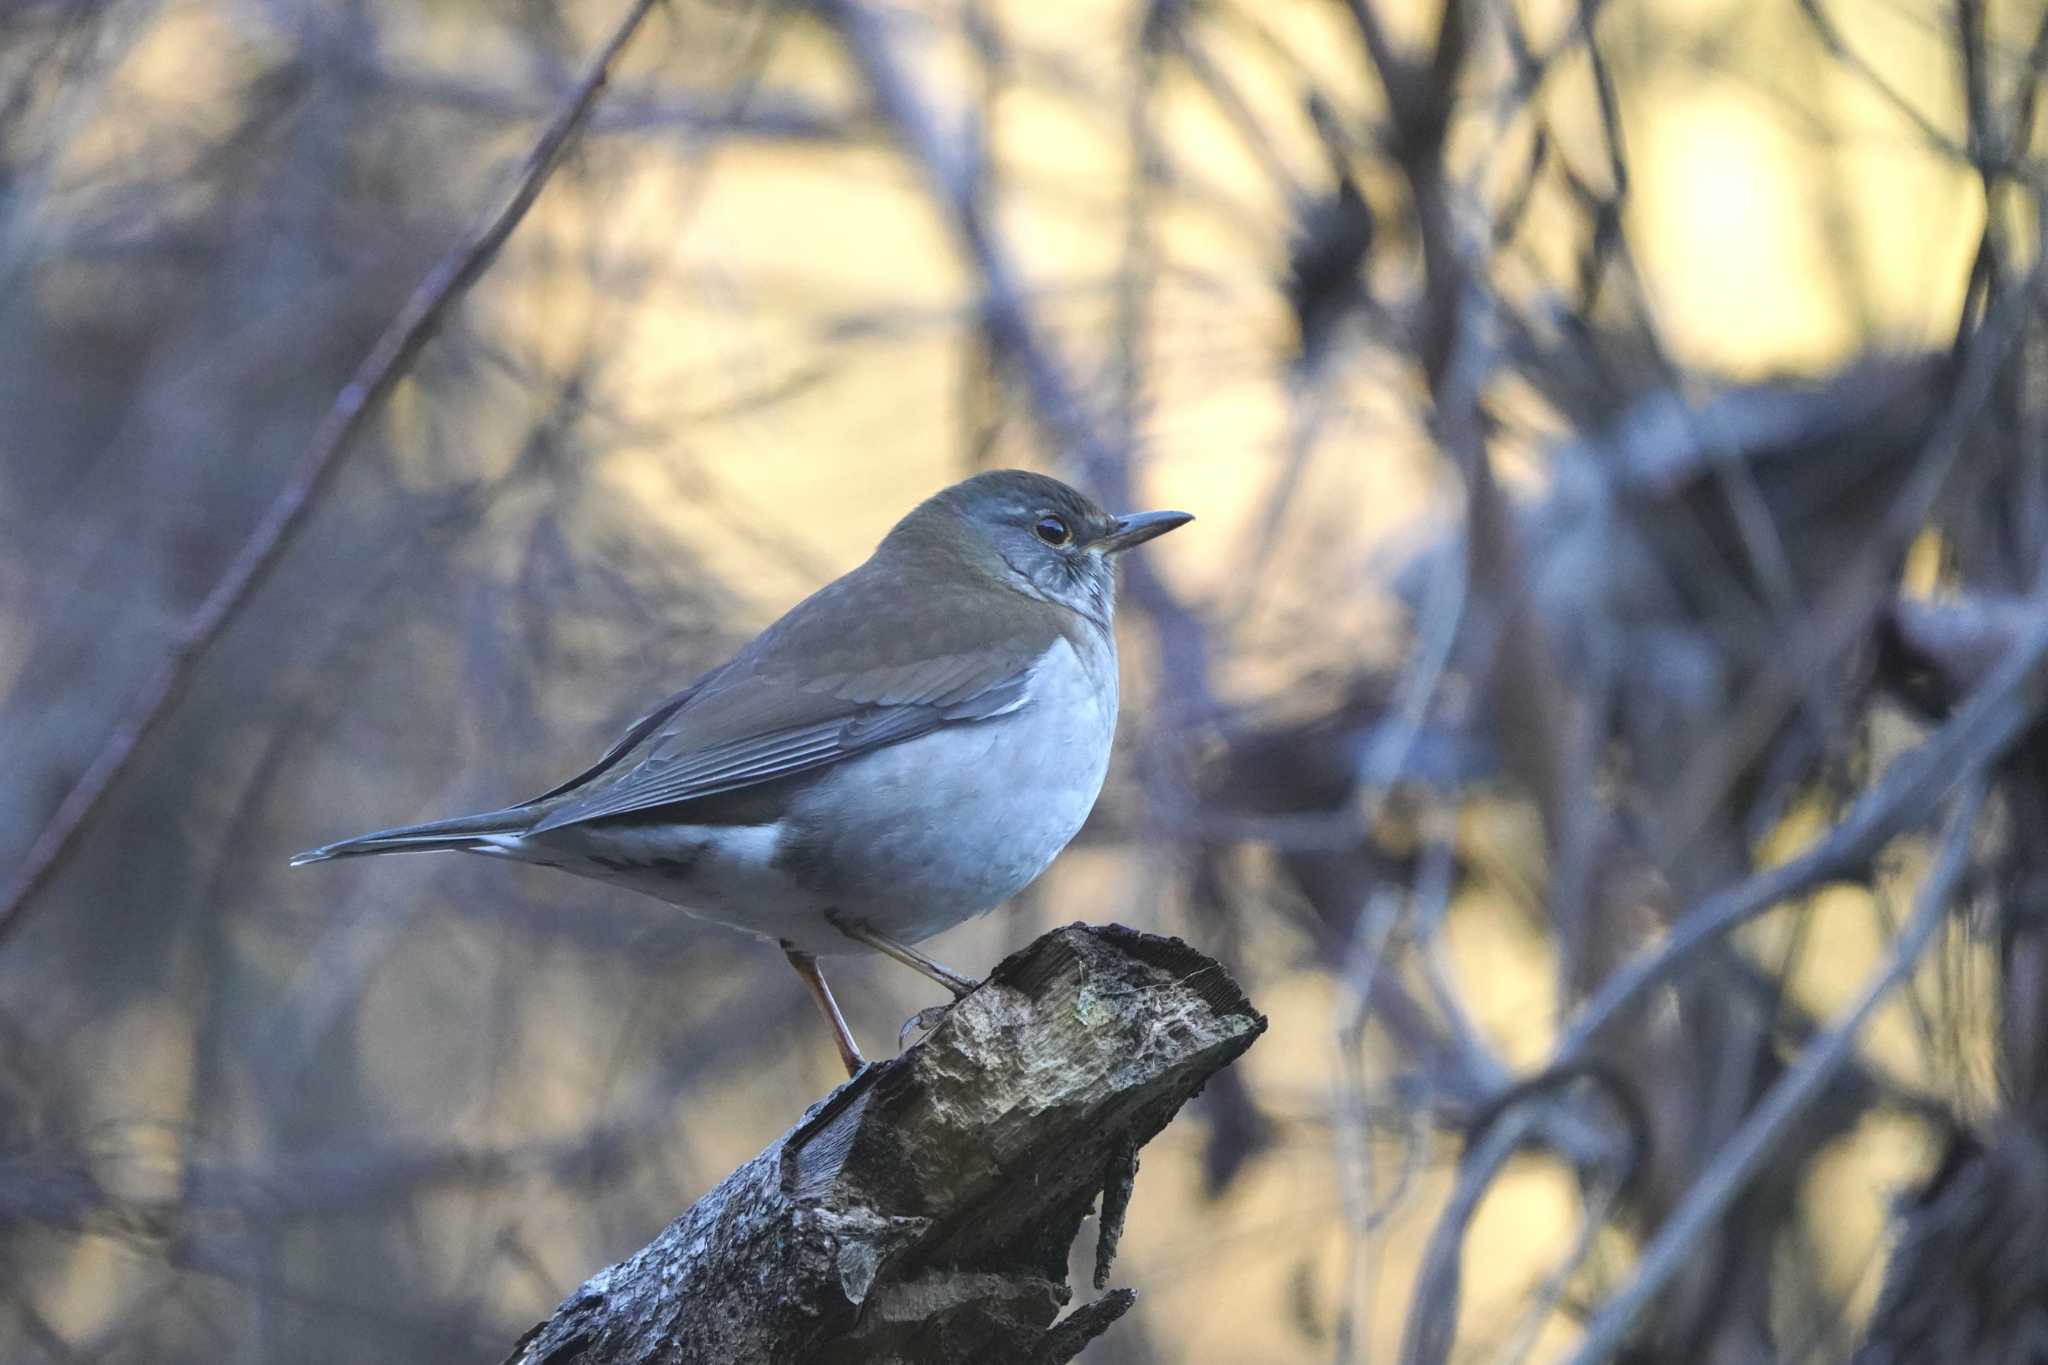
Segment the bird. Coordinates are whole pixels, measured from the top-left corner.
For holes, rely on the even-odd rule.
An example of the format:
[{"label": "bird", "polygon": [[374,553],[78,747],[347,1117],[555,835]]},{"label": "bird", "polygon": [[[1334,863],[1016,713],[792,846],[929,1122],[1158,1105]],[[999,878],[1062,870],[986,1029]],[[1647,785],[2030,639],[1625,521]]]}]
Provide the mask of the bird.
[{"label": "bird", "polygon": [[852,1076],[866,1063],[817,962],[824,955],[874,950],[904,963],[961,997],[977,983],[930,958],[913,945],[996,907],[1036,879],[1078,832],[1099,796],[1110,758],[1120,698],[1114,614],[1117,555],[1194,520],[1179,510],[1111,515],[1070,485],[1037,472],[996,469],[937,491],[902,517],[865,562],[808,596],[720,665],[649,710],[588,768],[540,795],[504,809],[365,833],[294,855],[292,866],[374,854],[454,850],[549,867],[649,894],[694,915],[774,941],[805,984]]}]

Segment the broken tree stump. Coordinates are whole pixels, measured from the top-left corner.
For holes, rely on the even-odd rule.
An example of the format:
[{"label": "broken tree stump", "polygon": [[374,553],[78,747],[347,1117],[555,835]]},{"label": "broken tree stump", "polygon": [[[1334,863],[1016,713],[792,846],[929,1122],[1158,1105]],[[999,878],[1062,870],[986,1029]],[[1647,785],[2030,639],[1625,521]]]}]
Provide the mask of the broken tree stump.
[{"label": "broken tree stump", "polygon": [[1109,1292],[1064,1317],[1069,1246],[1101,1193],[1095,1288],[1105,1287],[1139,1151],[1207,1080],[1241,1054],[1267,1025],[1222,967],[1181,942],[1125,929],[1074,924],[1047,934],[1005,960],[922,1041],[897,1058],[870,1066],[810,1109],[794,1128],[693,1205],[640,1252],[594,1276],[515,1346],[508,1365],[693,1365],[697,1362],[913,1362],[917,1365],[1068,1361],[1135,1301],[1131,1290]]}]

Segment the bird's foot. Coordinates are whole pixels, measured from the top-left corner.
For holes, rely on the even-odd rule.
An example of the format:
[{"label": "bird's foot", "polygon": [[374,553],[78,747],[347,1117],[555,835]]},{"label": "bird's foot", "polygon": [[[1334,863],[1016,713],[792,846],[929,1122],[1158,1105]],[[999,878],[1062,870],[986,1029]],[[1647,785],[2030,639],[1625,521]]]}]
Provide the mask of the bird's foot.
[{"label": "bird's foot", "polygon": [[905,1021],[898,1034],[899,1053],[907,1047],[914,1032],[920,1035],[927,1034],[937,1027],[951,1011],[952,1004],[927,1007],[916,1012]]}]

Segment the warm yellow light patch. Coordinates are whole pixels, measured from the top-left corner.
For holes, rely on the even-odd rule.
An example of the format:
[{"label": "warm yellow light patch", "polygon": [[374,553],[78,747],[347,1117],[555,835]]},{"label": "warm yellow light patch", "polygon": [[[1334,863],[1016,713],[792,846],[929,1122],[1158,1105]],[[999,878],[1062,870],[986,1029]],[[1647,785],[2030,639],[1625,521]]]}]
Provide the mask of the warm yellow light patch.
[{"label": "warm yellow light patch", "polygon": [[[1527,1308],[1535,1288],[1544,1282],[1565,1259],[1581,1215],[1579,1190],[1567,1172],[1552,1161],[1526,1157],[1512,1162],[1491,1187],[1469,1228],[1464,1268],[1466,1283],[1458,1320],[1460,1341],[1500,1341],[1509,1326]],[[1560,1340],[1564,1328],[1553,1325],[1545,1339]]]},{"label": "warm yellow light patch", "polygon": [[1811,164],[1778,118],[1738,91],[1717,87],[1638,108],[1633,146],[1637,173],[1629,225],[1644,264],[1667,339],[1683,356],[1732,375],[1756,376],[1784,367],[1821,365],[1847,351],[1854,339],[1823,283],[1822,247],[1807,209]]},{"label": "warm yellow light patch", "polygon": [[1901,577],[1901,591],[1906,596],[1916,598],[1929,598],[1935,595],[1939,583],[1945,539],[1937,532],[1930,530],[1916,536],[1909,547]]},{"label": "warm yellow light patch", "polygon": [[1505,912],[1496,896],[1483,889],[1458,897],[1445,921],[1444,935],[1449,967],[1455,974],[1457,995],[1471,1006],[1475,1022],[1501,1059],[1513,1068],[1528,1069],[1543,1065],[1555,1041],[1558,969],[1554,939],[1539,931],[1533,918]]},{"label": "warm yellow light patch", "polygon": [[1938,1155],[1921,1126],[1901,1117],[1878,1116],[1865,1119],[1850,1135],[1820,1154],[1800,1195],[1828,1286],[1844,1297],[1847,1320],[1854,1325],[1866,1321],[1882,1285],[1882,1260],[1872,1256],[1872,1249],[1886,1247],[1889,1213],[1896,1198],[1929,1173]]}]

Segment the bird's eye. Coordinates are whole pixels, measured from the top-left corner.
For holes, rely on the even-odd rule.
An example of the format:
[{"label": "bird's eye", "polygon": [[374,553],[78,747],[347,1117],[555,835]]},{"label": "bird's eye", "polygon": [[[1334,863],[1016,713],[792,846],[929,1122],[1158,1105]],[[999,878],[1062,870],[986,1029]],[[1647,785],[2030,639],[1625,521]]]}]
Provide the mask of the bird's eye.
[{"label": "bird's eye", "polygon": [[1068,543],[1071,538],[1071,532],[1065,520],[1055,515],[1045,515],[1034,524],[1034,532],[1041,541],[1052,546],[1062,546]]}]

